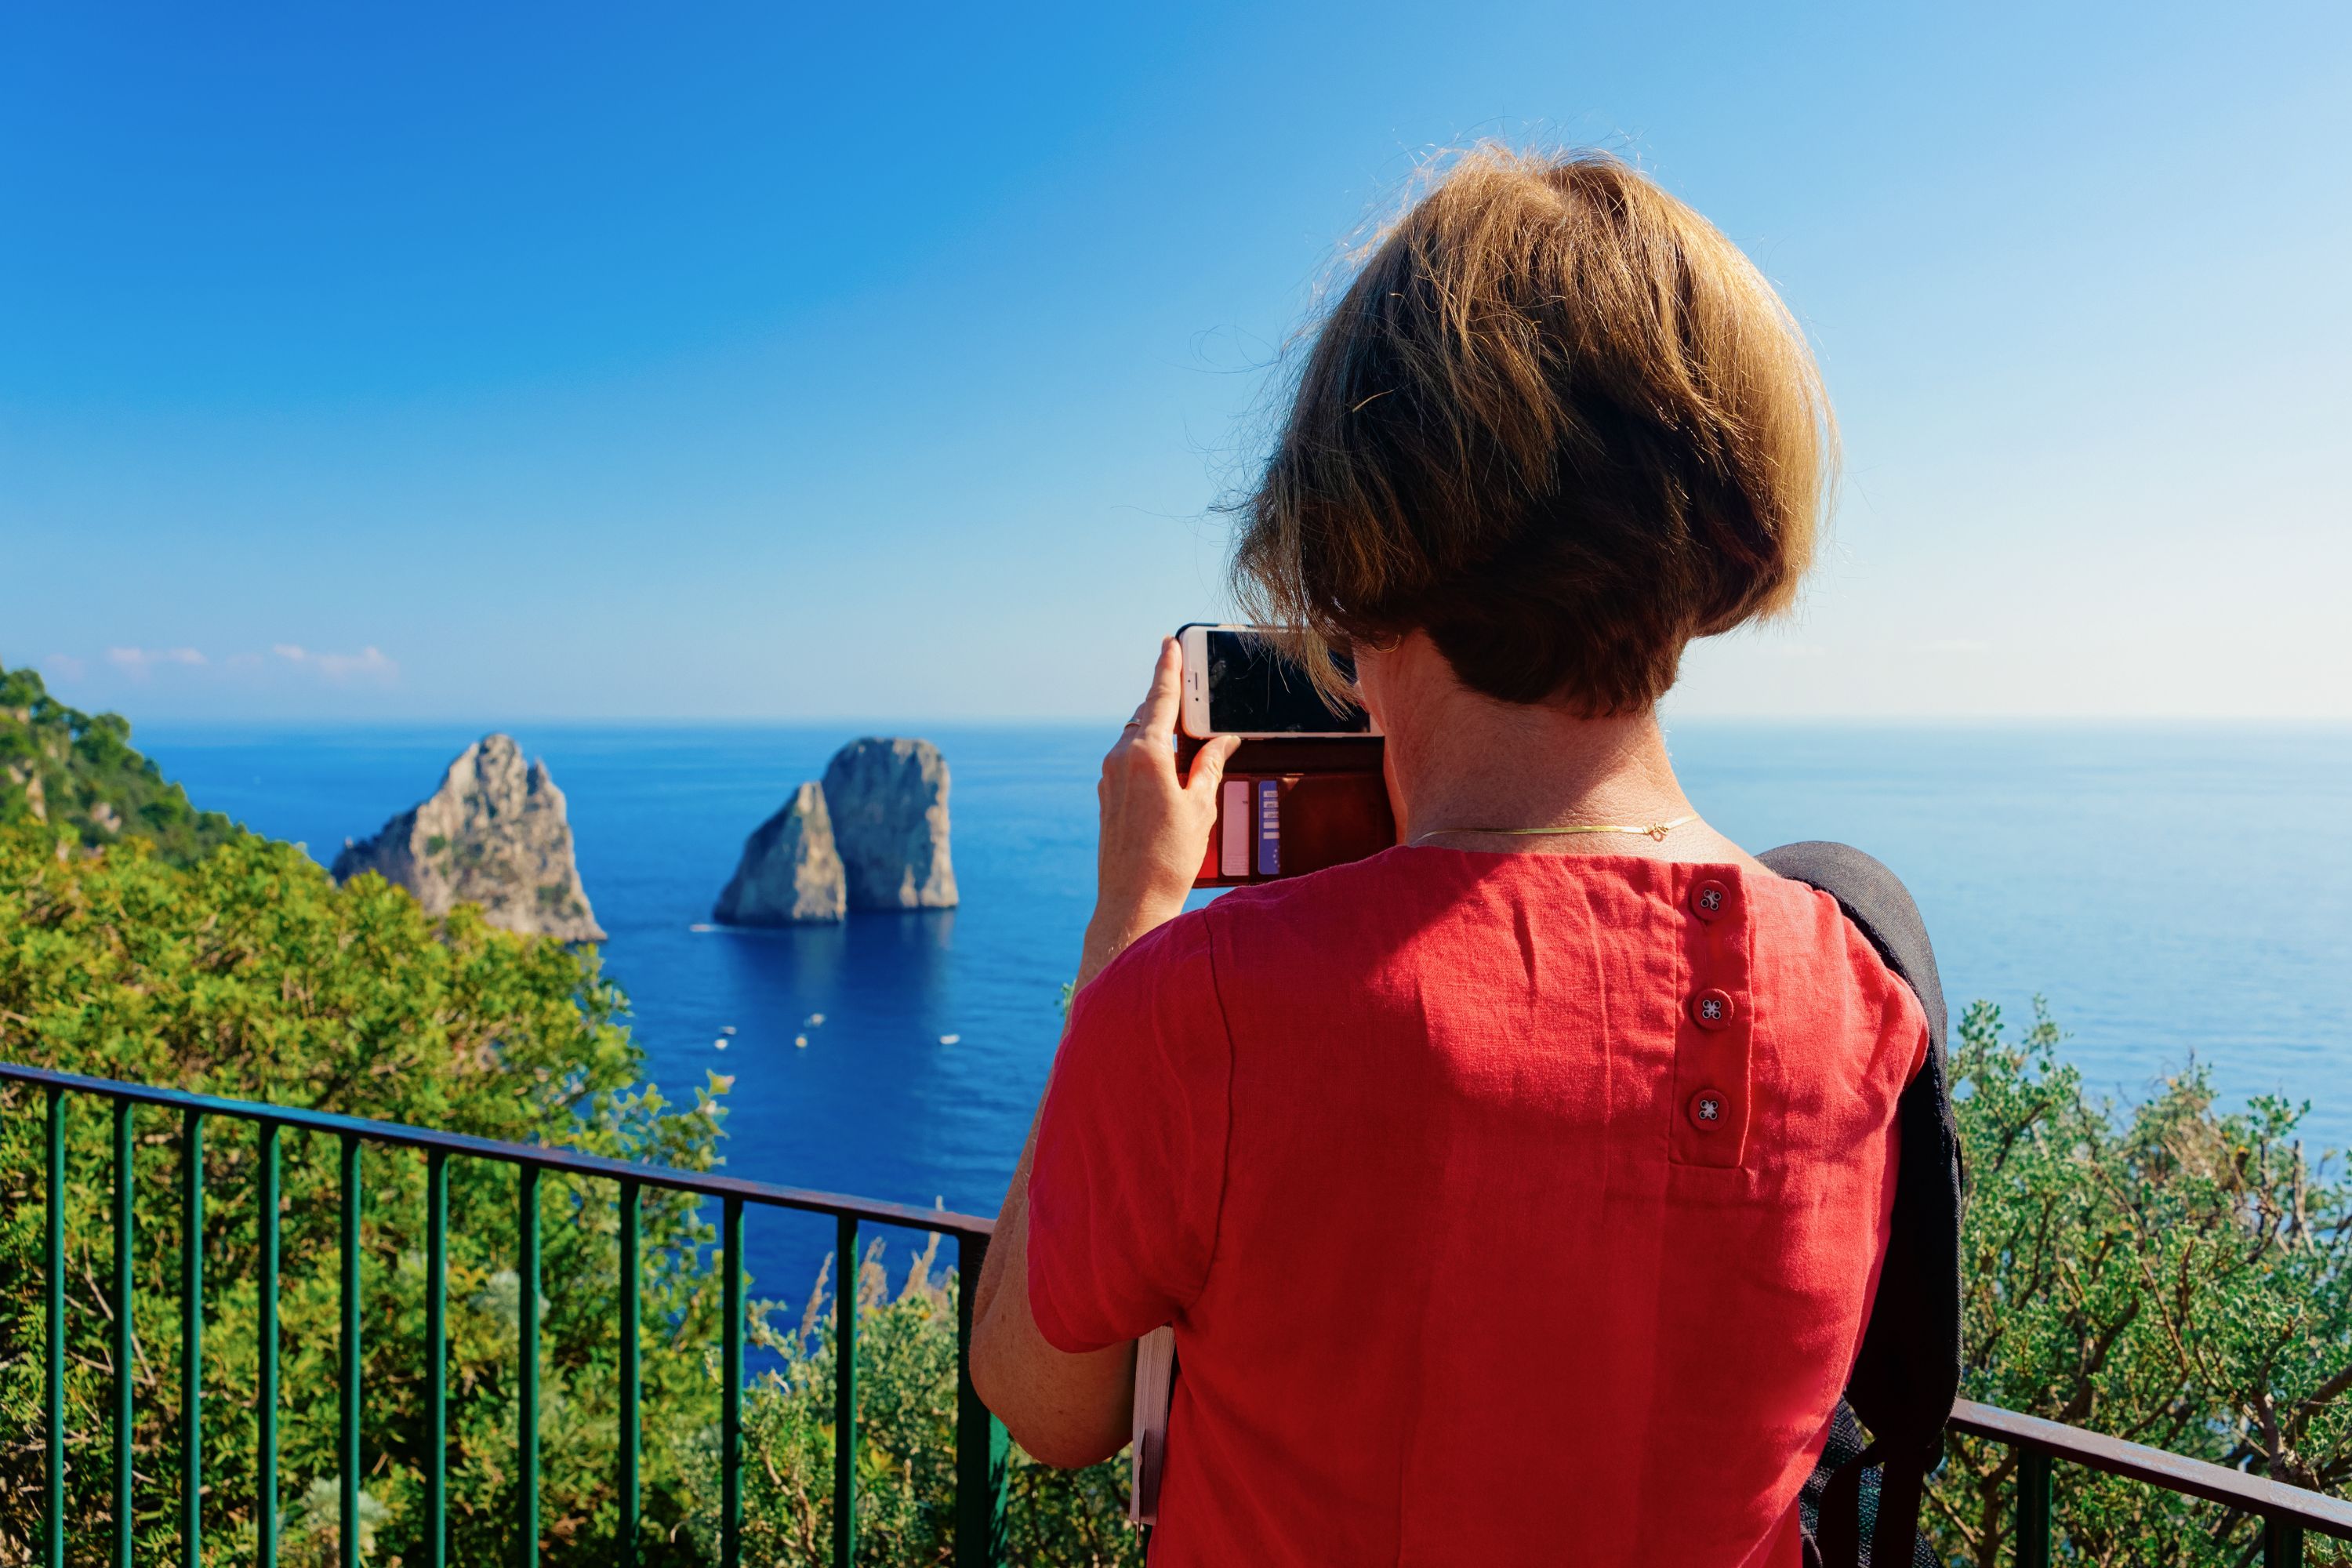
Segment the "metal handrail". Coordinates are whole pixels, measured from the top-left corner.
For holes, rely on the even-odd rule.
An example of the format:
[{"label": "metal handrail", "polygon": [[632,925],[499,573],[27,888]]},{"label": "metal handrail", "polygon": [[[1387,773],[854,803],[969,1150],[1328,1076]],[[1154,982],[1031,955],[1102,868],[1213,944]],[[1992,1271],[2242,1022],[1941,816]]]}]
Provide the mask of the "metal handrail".
[{"label": "metal handrail", "polygon": [[2352,1503],[2265,1477],[1996,1406],[1960,1399],[1948,1426],[1954,1431],[1999,1442],[2016,1449],[2021,1458],[2017,1507],[2018,1568],[2047,1568],[2051,1561],[2052,1460],[2064,1461],[2221,1504],[2264,1521],[2263,1562],[2267,1568],[2289,1568],[2302,1562],[2302,1537],[2306,1531],[2352,1540]]},{"label": "metal handrail", "polygon": [[[341,1142],[342,1560],[358,1568],[359,1143],[414,1148],[427,1156],[428,1522],[430,1568],[446,1568],[446,1161],[451,1154],[517,1166],[524,1309],[519,1312],[519,1443],[525,1460],[520,1523],[527,1564],[537,1562],[537,1178],[545,1170],[618,1183],[622,1220],[622,1563],[633,1563],[636,1548],[640,1194],[646,1186],[719,1198],[724,1298],[721,1550],[723,1568],[740,1561],[743,1372],[742,1208],[747,1204],[833,1215],[845,1279],[863,1222],[954,1236],[959,1247],[956,1562],[993,1565],[1003,1544],[1007,1436],[977,1399],[969,1373],[971,1299],[994,1222],[984,1216],[877,1201],[301,1109],[238,1100],[0,1062],[0,1079],[39,1087],[47,1095],[47,1191],[62,1191],[66,1095],[92,1095],[113,1103],[115,1291],[126,1302],[131,1290],[131,1105],[174,1109],[183,1116],[182,1204],[186,1235],[202,1235],[204,1120],[216,1115],[257,1124],[262,1222],[257,1556],[263,1568],[274,1568],[277,1528],[275,1468],[278,1132],[288,1128],[335,1135]],[[2299,1565],[2305,1531],[2352,1540],[2352,1501],[2032,1415],[1964,1400],[1956,1405],[1951,1429],[2015,1447],[2019,1455],[2018,1568],[2047,1568],[2051,1561],[2053,1461],[2062,1460],[2221,1504],[2263,1520],[2265,1568]],[[183,1258],[184,1563],[201,1563],[202,1248]],[[47,1202],[47,1564],[63,1565],[63,1205]],[[835,1563],[854,1561],[856,1417],[855,1290],[836,1286]],[[115,1517],[131,1516],[131,1312],[115,1311]],[[132,1544],[120,1531],[115,1561],[128,1566]]]},{"label": "metal handrail", "polygon": [[[182,1118],[181,1193],[184,1235],[203,1235],[205,1121],[216,1116],[257,1124],[259,1250],[256,1547],[259,1568],[275,1568],[278,1521],[276,1472],[278,1134],[288,1128],[335,1136],[341,1143],[340,1542],[345,1568],[359,1567],[360,1385],[359,1149],[362,1142],[419,1150],[427,1159],[427,1568],[447,1568],[446,1368],[447,1159],[452,1155],[512,1164],[518,1172],[518,1447],[521,1463],[518,1516],[524,1568],[537,1563],[540,1544],[538,1401],[539,1178],[547,1171],[619,1184],[622,1276],[619,1562],[635,1564],[639,1527],[640,1321],[639,1215],[644,1187],[719,1198],[723,1309],[720,1541],[722,1568],[738,1568],[742,1556],[743,1209],[749,1205],[833,1215],[842,1279],[835,1288],[834,1562],[845,1567],[855,1560],[855,1459],[857,1441],[855,1258],[861,1222],[953,1236],[958,1247],[955,1562],[992,1566],[1002,1556],[1009,1438],[975,1394],[968,1366],[973,1296],[994,1222],[982,1216],[697,1173],[298,1108],[226,1099],[0,1062],[0,1080],[39,1088],[46,1099],[47,1476],[45,1565],[62,1568],[67,1557],[63,1445],[65,1323],[62,1190],[68,1095],[100,1097],[113,1105],[114,1346],[114,1563],[132,1563],[132,1107],[174,1109]],[[182,1564],[202,1568],[204,1249],[197,1245],[182,1256]]]},{"label": "metal handrail", "polygon": [[989,1237],[995,1222],[990,1217],[656,1166],[553,1147],[517,1143],[335,1113],[221,1098],[0,1062],[0,1079],[247,1121],[269,1121],[283,1127],[357,1136],[369,1142],[517,1163],[583,1176],[638,1181],[673,1190],[778,1207],[844,1216],[956,1236]]}]

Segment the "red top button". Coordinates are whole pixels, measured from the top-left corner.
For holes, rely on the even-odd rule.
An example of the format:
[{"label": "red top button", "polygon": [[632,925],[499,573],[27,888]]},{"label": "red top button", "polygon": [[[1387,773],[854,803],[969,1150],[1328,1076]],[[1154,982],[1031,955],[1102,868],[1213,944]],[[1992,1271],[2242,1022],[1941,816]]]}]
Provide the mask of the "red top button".
[{"label": "red top button", "polygon": [[1729,1026],[1733,1017],[1733,1003],[1728,994],[1719,988],[1710,988],[1701,992],[1691,1000],[1691,1011],[1694,1020],[1704,1029],[1721,1029]]},{"label": "red top button", "polygon": [[1728,1119],[1729,1110],[1727,1097],[1717,1089],[1702,1089],[1693,1095],[1688,1103],[1688,1114],[1693,1124],[1702,1131],[1719,1131]]},{"label": "red top button", "polygon": [[1706,879],[1696,883],[1690,893],[1690,901],[1693,911],[1702,921],[1712,921],[1727,912],[1730,906],[1730,891],[1721,880]]}]

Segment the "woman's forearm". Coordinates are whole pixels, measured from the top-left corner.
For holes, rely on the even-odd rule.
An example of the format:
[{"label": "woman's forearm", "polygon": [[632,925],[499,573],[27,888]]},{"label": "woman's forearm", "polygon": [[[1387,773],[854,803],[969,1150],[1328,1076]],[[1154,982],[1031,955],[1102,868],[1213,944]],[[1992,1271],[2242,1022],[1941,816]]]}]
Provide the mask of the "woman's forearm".
[{"label": "woman's forearm", "polygon": [[[1073,1000],[1130,944],[1181,912],[1214,818],[1217,780],[1234,742],[1220,739],[1203,749],[1189,779],[1175,774],[1172,738],[1182,665],[1173,638],[1163,644],[1150,690],[1103,763],[1097,905],[1083,941]],[[1049,1464],[1076,1468],[1109,1458],[1129,1440],[1134,1347],[1132,1341],[1080,1355],[1059,1352],[1045,1340],[1035,1322],[1028,1297],[1027,1199],[1043,1095],[999,1215],[975,1291],[970,1354],[975,1390],[1032,1457]]]},{"label": "woman's forearm", "polygon": [[[1026,1204],[1029,1174],[1034,1159],[1037,1127],[1051,1084],[1051,1068],[999,1215],[974,1298],[974,1335],[990,1314],[1017,1251],[1025,1266]],[[1152,918],[1139,910],[1107,921],[1098,909],[1083,939],[1079,968],[1072,990],[1073,998],[1123,949],[1169,917]]]},{"label": "woman's forearm", "polygon": [[1130,1342],[1081,1354],[1064,1353],[1048,1343],[1035,1325],[1027,1289],[1027,1181],[1034,1147],[1034,1121],[992,1238],[975,1295],[970,1363],[976,1391],[1025,1451],[1044,1463],[1069,1468],[1092,1464],[1113,1456],[1129,1441],[1134,1348]]}]

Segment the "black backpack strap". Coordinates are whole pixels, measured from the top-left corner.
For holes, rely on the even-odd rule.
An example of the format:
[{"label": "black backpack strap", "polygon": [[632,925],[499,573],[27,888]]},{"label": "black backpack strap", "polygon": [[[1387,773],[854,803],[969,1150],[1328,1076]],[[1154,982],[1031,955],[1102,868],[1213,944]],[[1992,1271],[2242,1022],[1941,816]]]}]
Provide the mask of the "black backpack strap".
[{"label": "black backpack strap", "polygon": [[[1888,1249],[1845,1401],[1873,1436],[1868,1447],[1839,1463],[1843,1444],[1825,1450],[1817,1490],[1815,1539],[1824,1568],[1894,1567],[1911,1562],[1933,1563],[1918,1542],[1917,1520],[1926,1478],[1940,1459],[1942,1434],[1958,1391],[1961,1368],[1959,1231],[1965,1183],[1945,1052],[1948,1013],[1930,941],[1915,901],[1894,873],[1872,857],[1842,843],[1807,842],[1782,847],[1759,857],[1773,872],[1826,891],[1922,1004],[1929,1037],[1927,1064],[1901,1094],[1897,1109],[1900,1158]],[[1863,1542],[1863,1470],[1881,1466],[1867,1553]]]}]

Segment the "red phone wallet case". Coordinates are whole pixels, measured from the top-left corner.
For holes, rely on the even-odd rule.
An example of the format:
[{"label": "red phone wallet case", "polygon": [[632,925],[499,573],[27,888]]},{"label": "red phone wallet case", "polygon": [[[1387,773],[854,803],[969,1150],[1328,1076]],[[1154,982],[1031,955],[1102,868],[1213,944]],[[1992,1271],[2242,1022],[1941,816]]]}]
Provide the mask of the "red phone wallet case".
[{"label": "red phone wallet case", "polygon": [[[1396,833],[1381,769],[1382,740],[1370,737],[1244,741],[1228,762],[1220,785],[1218,818],[1195,887],[1234,886],[1298,875],[1370,856],[1396,844]],[[1187,773],[1202,742],[1180,736],[1179,768]]]}]

